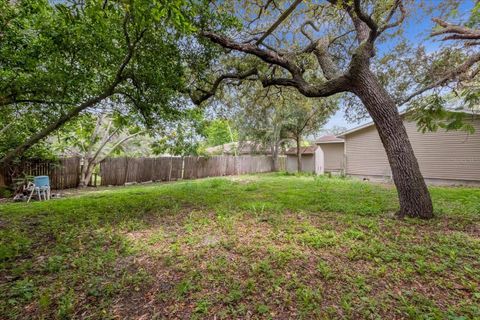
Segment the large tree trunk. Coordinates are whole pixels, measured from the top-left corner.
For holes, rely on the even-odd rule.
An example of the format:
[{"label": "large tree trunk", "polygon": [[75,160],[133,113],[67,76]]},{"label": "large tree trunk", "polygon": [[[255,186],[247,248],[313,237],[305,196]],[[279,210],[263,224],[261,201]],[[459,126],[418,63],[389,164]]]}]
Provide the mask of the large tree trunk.
[{"label": "large tree trunk", "polygon": [[296,139],[297,153],[297,172],[301,172],[303,171],[302,162],[301,143],[301,138],[299,135]]},{"label": "large tree trunk", "polygon": [[389,94],[379,82],[374,74],[367,68],[361,68],[364,69],[352,76],[353,91],[363,102],[374,122],[386,152],[390,165],[394,182],[396,186],[400,205],[399,217],[409,216],[428,219],[433,217],[433,208],[431,198],[427,187],[423,177],[420,171],[418,163],[402,120],[400,116],[395,103]]},{"label": "large tree trunk", "polygon": [[86,159],[84,160],[84,164],[82,167],[79,185],[80,189],[81,188],[87,187],[90,181],[94,169],[96,164],[94,163],[92,159]]}]

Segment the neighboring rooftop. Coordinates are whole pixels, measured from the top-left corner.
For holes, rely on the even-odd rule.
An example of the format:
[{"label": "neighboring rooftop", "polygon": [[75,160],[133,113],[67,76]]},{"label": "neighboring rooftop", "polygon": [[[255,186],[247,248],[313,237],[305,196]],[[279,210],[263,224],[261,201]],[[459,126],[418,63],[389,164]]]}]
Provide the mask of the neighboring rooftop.
[{"label": "neighboring rooftop", "polygon": [[339,138],[334,135],[326,135],[321,137],[314,143],[318,144],[331,143],[344,143],[344,139]]},{"label": "neighboring rooftop", "polygon": [[219,155],[223,154],[227,155],[231,155],[235,154],[235,149],[238,155],[259,154],[270,154],[271,152],[270,148],[264,148],[260,143],[251,141],[244,141],[242,142],[233,142],[222,145],[206,148],[206,153],[213,155]]},{"label": "neighboring rooftop", "polygon": [[[301,154],[314,154],[316,149],[319,147],[315,146],[308,146],[306,147],[301,147]],[[290,155],[296,155],[297,153],[297,148],[295,147],[293,148],[291,148],[286,151],[285,154]]]}]

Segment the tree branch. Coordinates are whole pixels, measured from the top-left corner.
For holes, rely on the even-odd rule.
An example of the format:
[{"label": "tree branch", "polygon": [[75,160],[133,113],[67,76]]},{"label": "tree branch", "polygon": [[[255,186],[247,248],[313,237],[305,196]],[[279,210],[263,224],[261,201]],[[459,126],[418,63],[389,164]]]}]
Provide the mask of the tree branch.
[{"label": "tree branch", "polygon": [[[127,47],[127,53],[117,70],[115,77],[110,85],[103,90],[103,92],[91,98],[70,110],[55,121],[33,136],[20,145],[6,153],[4,157],[0,160],[0,164],[8,164],[13,158],[29,149],[29,148],[49,135],[49,134],[58,129],[71,119],[77,116],[84,110],[100,102],[114,94],[116,86],[124,80],[123,73],[129,63],[134,55],[136,46],[143,36],[146,30],[144,29],[131,45],[129,43],[128,32],[126,35]],[[124,30],[126,30],[126,25],[128,22],[128,13],[124,21]]]},{"label": "tree branch", "polygon": [[0,130],[0,135],[7,131],[13,124],[13,122],[10,122],[1,129]]},{"label": "tree branch", "polygon": [[295,0],[295,2],[291,4],[289,8],[280,15],[280,16],[271,26],[256,42],[256,45],[260,45],[263,41],[269,35],[287,18],[302,1],[303,0]]},{"label": "tree branch", "polygon": [[326,79],[330,80],[337,77],[341,76],[341,73],[337,66],[334,62],[331,55],[329,54],[328,50],[330,42],[329,39],[325,37],[318,40],[313,44],[312,50],[317,59],[318,62]]},{"label": "tree branch", "polygon": [[437,18],[431,20],[433,20],[437,25],[441,27],[441,30],[433,31],[431,34],[432,37],[440,35],[448,35],[441,39],[443,40],[480,40],[480,30],[473,29],[466,27],[458,25],[451,24]]},{"label": "tree branch", "polygon": [[[450,70],[437,80],[417,90],[408,96],[403,100],[399,102],[400,105],[408,102],[415,97],[429,90],[446,84],[457,79],[468,72],[472,67],[480,61],[480,52],[472,55],[462,64]],[[435,17],[433,20],[441,29],[431,33],[431,37],[442,35],[448,35],[441,40],[465,40],[480,39],[480,30],[477,30],[462,26],[451,24]],[[478,72],[478,67],[476,68],[468,78],[473,78]]]},{"label": "tree branch", "polygon": [[415,97],[425,92],[434,88],[445,84],[456,79],[459,76],[465,73],[473,66],[480,61],[480,53],[470,56],[464,63],[449,71],[440,78],[432,83],[423,87],[423,88],[419,89],[411,94],[401,101],[398,102],[399,105],[402,105],[408,102]]},{"label": "tree branch", "polygon": [[91,137],[90,138],[90,144],[87,149],[86,152],[86,157],[88,160],[91,156],[92,150],[100,131],[101,126],[103,122],[105,114],[103,113],[101,113],[96,122],[96,125],[93,132]]},{"label": "tree branch", "polygon": [[378,27],[375,21],[368,14],[364,13],[361,7],[360,0],[353,0],[354,10],[358,18],[362,21],[369,27],[371,31],[371,35],[373,31],[374,36],[376,36],[378,29]]},{"label": "tree branch", "polygon": [[200,34],[205,37],[227,49],[231,49],[253,55],[267,63],[279,66],[289,71],[292,76],[291,78],[271,78],[259,76],[259,78],[265,87],[274,85],[294,87],[298,89],[303,95],[310,97],[325,97],[333,94],[350,90],[349,81],[345,75],[338,76],[318,85],[312,85],[305,81],[303,77],[303,70],[288,58],[270,50],[264,50],[255,45],[247,43],[239,43],[228,37],[211,32],[204,31]]},{"label": "tree branch", "polygon": [[[380,34],[386,30],[392,28],[399,26],[403,22],[406,17],[406,11],[404,6],[402,0],[396,0],[389,13],[384,21],[383,25],[379,28],[379,34]],[[400,17],[395,21],[390,23],[390,21],[393,16],[397,10],[398,8],[400,11]]]},{"label": "tree branch", "polygon": [[109,155],[119,146],[126,141],[144,132],[142,131],[140,131],[124,138],[116,143],[101,159],[96,162],[96,164],[99,163],[105,159]]},{"label": "tree branch", "polygon": [[268,63],[278,65],[286,69],[292,74],[301,74],[302,72],[301,68],[299,67],[292,61],[283,56],[282,56],[275,52],[270,50],[264,50],[258,47],[257,45],[248,43],[239,43],[228,37],[222,35],[207,31],[201,31],[200,35],[209,39],[213,42],[220,45],[225,48],[231,49],[242,52],[251,54],[256,56]]},{"label": "tree branch", "polygon": [[229,73],[222,75],[215,80],[212,86],[208,91],[204,90],[200,90],[203,94],[197,95],[194,93],[190,93],[190,96],[195,105],[200,105],[204,101],[208,100],[210,97],[214,96],[218,88],[223,81],[227,79],[245,79],[253,75],[256,75],[258,71],[255,67],[251,69],[240,73]]},{"label": "tree branch", "polygon": [[[120,129],[121,128],[116,128],[112,133],[107,136],[106,136],[97,149],[97,150],[93,156],[90,161],[94,163],[95,163],[96,158],[98,157],[100,153],[106,145]],[[105,133],[108,134],[108,132],[110,129],[110,123]]]},{"label": "tree branch", "polygon": [[350,91],[349,79],[344,75],[332,79],[318,85],[311,85],[304,81],[300,81],[296,79],[282,78],[267,78],[261,79],[262,84],[264,87],[273,86],[278,86],[293,87],[295,88],[306,97],[326,97],[341,92]]},{"label": "tree branch", "polygon": [[309,46],[302,51],[305,52],[313,52],[316,57],[326,79],[331,79],[340,76],[340,73],[331,56],[328,52],[328,49],[331,42],[328,37],[324,37],[315,41],[312,36],[305,29],[307,25],[310,25],[314,30],[318,32],[319,30],[316,26],[311,20],[307,20],[300,28],[301,32],[310,42]]}]

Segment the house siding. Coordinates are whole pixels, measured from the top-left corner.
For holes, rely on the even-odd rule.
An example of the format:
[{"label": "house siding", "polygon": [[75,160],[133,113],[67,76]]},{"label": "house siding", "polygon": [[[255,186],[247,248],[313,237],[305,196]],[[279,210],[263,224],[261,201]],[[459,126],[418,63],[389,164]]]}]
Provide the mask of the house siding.
[{"label": "house siding", "polygon": [[[305,172],[309,172],[314,173],[315,171],[315,160],[313,155],[311,154],[303,154],[302,157],[302,171]],[[297,172],[297,157],[293,155],[287,155],[286,171],[292,173]]]},{"label": "house siding", "polygon": [[[471,181],[480,181],[480,119],[476,118],[468,121],[475,127],[475,133],[471,135],[464,132],[439,130],[435,132],[422,133],[417,131],[415,122],[404,121],[405,126],[420,167],[423,176],[428,179]],[[370,126],[345,136],[346,172],[350,175],[391,177],[391,172],[387,158],[375,126]]]},{"label": "house siding", "polygon": [[328,172],[331,171],[339,171],[344,168],[343,164],[344,160],[344,143],[324,143],[319,145],[323,151],[324,155],[324,170]]}]

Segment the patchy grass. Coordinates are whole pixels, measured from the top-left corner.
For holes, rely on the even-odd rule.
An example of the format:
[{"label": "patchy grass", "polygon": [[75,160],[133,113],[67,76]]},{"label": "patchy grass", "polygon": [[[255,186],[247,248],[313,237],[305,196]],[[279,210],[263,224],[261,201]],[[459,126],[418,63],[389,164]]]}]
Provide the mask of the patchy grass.
[{"label": "patchy grass", "polygon": [[209,179],[164,185],[136,186],[96,192],[65,199],[28,204],[7,204],[0,206],[0,319],[161,319],[165,318],[186,319],[243,319],[480,319],[480,190],[473,188],[431,188],[437,217],[431,221],[407,220],[399,221],[391,218],[398,205],[394,189],[373,184],[335,178],[291,176],[269,174],[242,177]]}]

